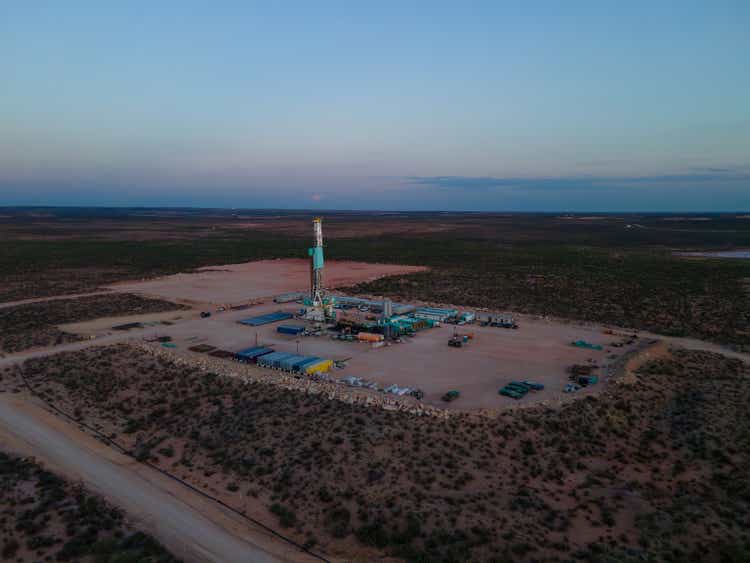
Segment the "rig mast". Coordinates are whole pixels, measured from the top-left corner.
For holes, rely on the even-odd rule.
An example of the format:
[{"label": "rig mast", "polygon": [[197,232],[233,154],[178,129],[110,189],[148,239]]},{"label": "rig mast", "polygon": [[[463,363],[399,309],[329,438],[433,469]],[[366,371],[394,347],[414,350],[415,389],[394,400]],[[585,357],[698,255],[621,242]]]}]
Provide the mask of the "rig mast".
[{"label": "rig mast", "polygon": [[307,250],[311,258],[311,288],[310,299],[313,307],[322,308],[324,299],[322,282],[322,278],[324,263],[323,247],[322,224],[321,217],[313,218],[314,246]]},{"label": "rig mast", "polygon": [[313,219],[314,246],[308,249],[308,254],[311,259],[311,273],[310,296],[304,300],[307,309],[305,315],[305,319],[321,322],[335,320],[334,303],[334,298],[327,295],[323,286],[323,273],[324,261],[322,227],[322,221],[320,217]]}]

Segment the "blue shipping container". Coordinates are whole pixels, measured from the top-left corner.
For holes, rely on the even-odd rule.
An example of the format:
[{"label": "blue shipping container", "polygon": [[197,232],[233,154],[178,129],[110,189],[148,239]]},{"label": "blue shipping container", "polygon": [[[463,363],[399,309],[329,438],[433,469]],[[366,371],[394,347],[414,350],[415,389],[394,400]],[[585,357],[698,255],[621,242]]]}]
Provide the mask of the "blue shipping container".
[{"label": "blue shipping container", "polygon": [[282,367],[282,362],[291,357],[296,356],[293,354],[287,353],[278,357],[273,360],[273,367],[278,369]]},{"label": "blue shipping container", "polygon": [[235,354],[235,358],[239,361],[246,362],[256,362],[259,357],[273,352],[273,349],[265,347],[259,346],[261,347],[254,347],[250,348],[240,351]]},{"label": "blue shipping container", "polygon": [[299,363],[294,367],[298,371],[304,372],[306,367],[312,365],[322,360],[318,357],[310,357],[307,359]]},{"label": "blue shipping container", "polygon": [[283,359],[279,363],[279,368],[285,371],[291,371],[294,364],[300,361],[306,357],[298,355],[292,355],[288,357]]},{"label": "blue shipping container", "polygon": [[291,335],[298,335],[304,332],[305,328],[304,326],[288,325],[281,325],[277,327],[277,332],[279,333]]},{"label": "blue shipping container", "polygon": [[262,315],[241,320],[239,322],[246,325],[253,326],[258,326],[292,318],[294,318],[292,314],[281,311]]},{"label": "blue shipping container", "polygon": [[270,367],[277,367],[276,362],[290,355],[287,353],[278,352],[274,352],[258,357],[258,364],[263,366]]},{"label": "blue shipping container", "polygon": [[291,371],[299,371],[301,366],[304,365],[310,364],[321,360],[317,357],[304,356],[301,360],[296,361],[291,367]]}]

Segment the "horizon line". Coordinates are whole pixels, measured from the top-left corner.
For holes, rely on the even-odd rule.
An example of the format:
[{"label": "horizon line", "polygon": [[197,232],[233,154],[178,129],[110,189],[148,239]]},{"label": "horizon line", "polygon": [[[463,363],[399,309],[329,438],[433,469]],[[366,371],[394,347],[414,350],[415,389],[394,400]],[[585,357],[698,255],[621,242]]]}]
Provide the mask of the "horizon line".
[{"label": "horizon line", "polygon": [[612,211],[600,210],[572,210],[568,209],[550,210],[487,210],[483,211],[447,209],[376,209],[354,208],[293,208],[271,207],[233,207],[215,206],[163,205],[133,205],[113,204],[105,205],[101,204],[73,205],[58,204],[44,205],[40,204],[24,205],[0,205],[0,210],[5,209],[133,209],[154,210],[161,209],[184,210],[260,211],[273,211],[315,213],[335,212],[374,213],[453,213],[483,215],[492,214],[566,214],[570,215],[595,214],[611,215],[622,214],[642,214],[646,215],[673,214],[690,215],[711,214],[715,215],[726,214],[750,214],[750,209],[730,210],[699,210],[683,211],[677,210],[649,211],[636,209]]}]

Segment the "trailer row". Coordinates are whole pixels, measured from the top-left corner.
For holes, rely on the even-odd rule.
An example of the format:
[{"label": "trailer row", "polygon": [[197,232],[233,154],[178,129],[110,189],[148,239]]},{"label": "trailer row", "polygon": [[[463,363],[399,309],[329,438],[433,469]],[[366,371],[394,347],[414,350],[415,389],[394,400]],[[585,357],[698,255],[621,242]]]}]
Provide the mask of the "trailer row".
[{"label": "trailer row", "polygon": [[252,347],[238,352],[234,354],[234,359],[243,363],[255,363],[259,366],[294,373],[301,373],[309,375],[329,372],[333,365],[333,360],[318,357],[281,352],[277,352],[270,348],[266,347]]}]

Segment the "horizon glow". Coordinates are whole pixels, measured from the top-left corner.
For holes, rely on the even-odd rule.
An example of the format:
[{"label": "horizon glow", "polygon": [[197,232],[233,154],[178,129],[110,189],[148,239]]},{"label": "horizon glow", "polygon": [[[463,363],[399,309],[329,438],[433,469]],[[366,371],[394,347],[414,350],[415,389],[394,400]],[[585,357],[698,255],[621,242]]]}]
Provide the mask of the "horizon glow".
[{"label": "horizon glow", "polygon": [[691,2],[602,1],[550,2],[220,2],[25,2],[10,0],[0,6],[0,205],[97,205],[333,209],[497,211],[750,211],[750,3],[743,1]]}]

